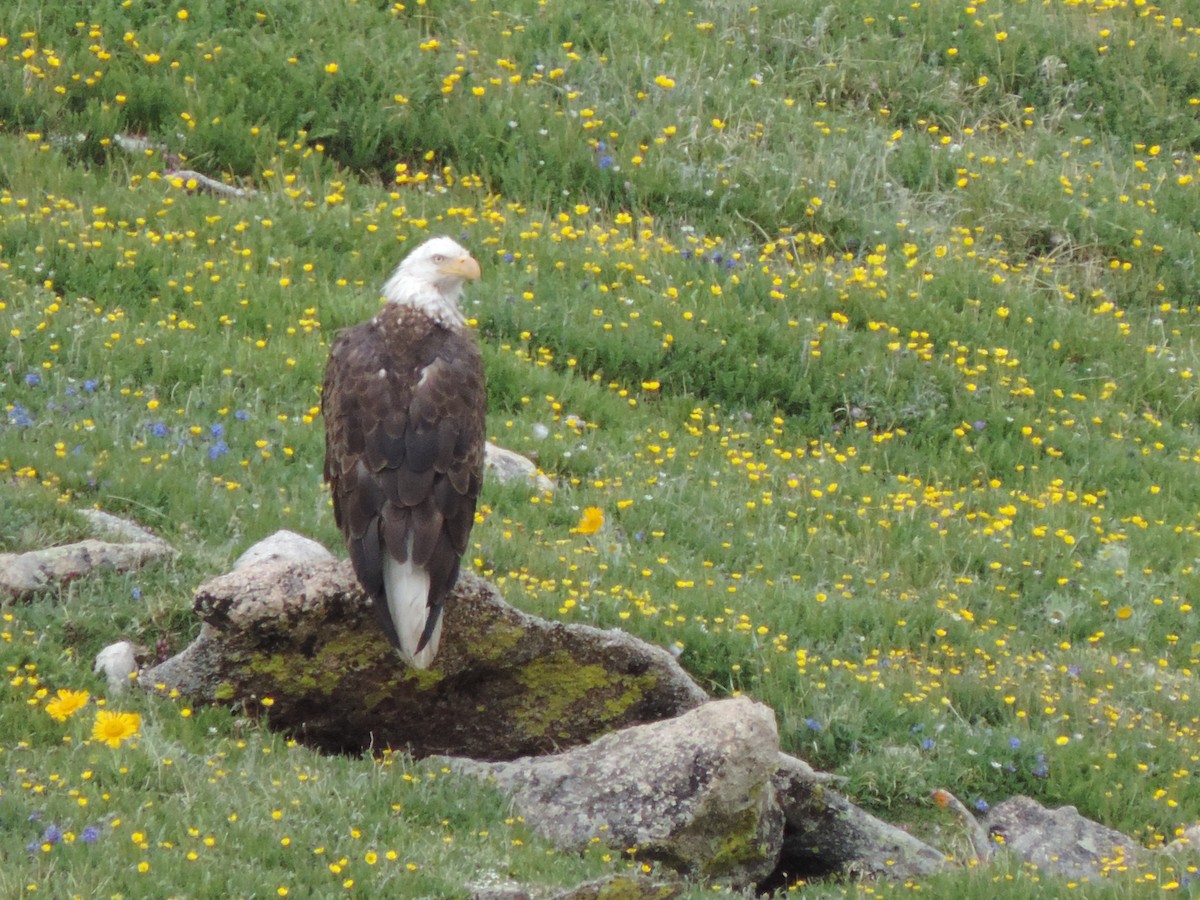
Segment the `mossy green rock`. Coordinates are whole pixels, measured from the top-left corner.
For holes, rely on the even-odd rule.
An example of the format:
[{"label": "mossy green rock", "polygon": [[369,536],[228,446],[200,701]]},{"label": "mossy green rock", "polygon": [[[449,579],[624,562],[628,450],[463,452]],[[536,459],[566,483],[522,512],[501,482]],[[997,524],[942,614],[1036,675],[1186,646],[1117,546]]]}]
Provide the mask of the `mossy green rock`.
[{"label": "mossy green rock", "polygon": [[264,562],[212,579],[197,590],[194,607],[204,621],[200,636],[184,652],[144,674],[141,683],[175,688],[197,701],[239,703],[266,715],[269,724],[318,749],[343,753],[395,747],[417,755],[444,754],[494,760],[543,753],[584,743],[617,728],[674,716],[708,699],[667,652],[620,631],[542,621],[509,607],[490,584],[466,572],[446,607],[441,649],[431,668],[419,671],[406,665],[384,639],[347,562]]}]

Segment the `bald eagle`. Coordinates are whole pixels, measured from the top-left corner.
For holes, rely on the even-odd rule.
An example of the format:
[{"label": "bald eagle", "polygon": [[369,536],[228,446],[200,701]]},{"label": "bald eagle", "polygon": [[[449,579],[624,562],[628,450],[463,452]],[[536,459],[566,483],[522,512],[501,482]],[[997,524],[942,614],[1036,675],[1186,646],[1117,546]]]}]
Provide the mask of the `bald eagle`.
[{"label": "bald eagle", "polygon": [[458,305],[466,281],[480,278],[480,264],[449,237],[435,237],[421,244],[403,260],[383,286],[384,307],[373,319],[340,332],[332,345],[321,395],[326,439],[324,477],[331,487],[335,519],[344,536],[357,578],[372,600],[383,632],[408,663],[419,668],[429,667],[439,647],[443,603],[457,581],[461,558],[467,547],[482,481],[485,441],[486,388],[481,353]]}]

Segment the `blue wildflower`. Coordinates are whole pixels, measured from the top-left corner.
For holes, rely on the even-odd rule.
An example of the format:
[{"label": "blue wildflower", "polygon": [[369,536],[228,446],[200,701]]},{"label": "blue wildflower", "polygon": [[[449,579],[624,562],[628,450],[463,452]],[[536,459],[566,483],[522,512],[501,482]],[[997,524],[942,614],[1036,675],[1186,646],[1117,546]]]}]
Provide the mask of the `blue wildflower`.
[{"label": "blue wildflower", "polygon": [[89,393],[94,393],[97,387],[97,382],[93,379],[86,379],[83,384],[84,390]]},{"label": "blue wildflower", "polygon": [[246,421],[250,419],[250,415],[247,411],[243,410],[239,410],[234,413],[235,418],[239,421]]},{"label": "blue wildflower", "polygon": [[9,411],[9,424],[19,427],[28,427],[34,424],[34,420],[28,410],[22,404],[14,403]]},{"label": "blue wildflower", "polygon": [[89,825],[84,828],[81,834],[81,840],[86,844],[93,844],[97,842],[100,836],[100,831],[98,827],[93,825]]},{"label": "blue wildflower", "polygon": [[35,372],[30,372],[25,375],[24,380],[26,385],[30,387],[38,387],[41,383],[41,377],[39,373]]},{"label": "blue wildflower", "polygon": [[605,154],[599,157],[598,161],[599,169],[606,170],[612,167],[614,163],[613,156]]},{"label": "blue wildflower", "polygon": [[155,437],[162,438],[168,435],[168,427],[162,422],[152,424],[150,428],[151,434]]},{"label": "blue wildflower", "polygon": [[975,810],[981,813],[988,813],[990,806],[985,799],[979,798],[973,804]]},{"label": "blue wildflower", "polygon": [[922,740],[921,745],[921,750],[928,751],[932,750],[936,747],[936,743],[933,738],[927,737]]},{"label": "blue wildflower", "polygon": [[1049,767],[1045,759],[1044,753],[1038,753],[1036,756],[1036,765],[1032,770],[1033,777],[1043,779],[1049,777]]},{"label": "blue wildflower", "polygon": [[212,437],[219,438],[223,437],[225,432],[224,425],[220,422],[215,424],[211,425],[209,430]]},{"label": "blue wildflower", "polygon": [[61,841],[63,834],[62,830],[57,824],[49,824],[46,828],[43,835],[42,843],[53,845]]},{"label": "blue wildflower", "polygon": [[208,455],[209,459],[214,461],[229,453],[229,448],[224,440],[219,440],[209,448]]},{"label": "blue wildflower", "polygon": [[819,732],[822,730],[822,726],[820,722],[814,718],[805,718],[805,725],[811,730],[815,732]]},{"label": "blue wildflower", "polygon": [[140,588],[135,585],[131,590],[131,596],[133,600],[138,601],[142,600],[142,592]]},{"label": "blue wildflower", "polygon": [[1019,749],[1022,745],[1022,740],[1018,737],[1013,737],[1009,739],[1009,747],[1014,750]]}]

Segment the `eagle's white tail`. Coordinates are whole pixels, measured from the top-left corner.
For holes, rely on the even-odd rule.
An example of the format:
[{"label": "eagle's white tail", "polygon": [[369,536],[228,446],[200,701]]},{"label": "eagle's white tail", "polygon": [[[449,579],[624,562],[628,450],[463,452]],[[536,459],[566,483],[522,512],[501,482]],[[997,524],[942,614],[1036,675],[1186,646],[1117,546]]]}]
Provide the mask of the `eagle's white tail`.
[{"label": "eagle's white tail", "polygon": [[430,584],[429,575],[424,569],[414,566],[411,561],[403,563],[396,562],[386,551],[384,557],[384,585],[389,612],[401,644],[401,653],[405,660],[417,668],[427,668],[432,662],[438,650],[442,623],[439,617],[427,643],[418,654],[416,649],[425,628],[429,611],[427,606]]}]

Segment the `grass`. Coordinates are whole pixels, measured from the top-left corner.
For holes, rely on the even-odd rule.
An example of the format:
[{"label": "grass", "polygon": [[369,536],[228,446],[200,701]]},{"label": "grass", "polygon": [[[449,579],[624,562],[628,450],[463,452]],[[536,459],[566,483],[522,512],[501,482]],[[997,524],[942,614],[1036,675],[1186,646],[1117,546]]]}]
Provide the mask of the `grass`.
[{"label": "grass", "polygon": [[[1018,793],[1078,809],[1154,848],[1196,819],[1200,707],[1191,695],[1200,649],[1194,602],[1198,527],[1196,188],[1200,146],[1197,22],[1149,3],[847,4],[315,4],[275,1],[258,4],[18,3],[0,13],[0,551],[23,550],[82,536],[73,508],[93,505],[138,519],[181,549],[169,567],[87,581],[5,611],[0,655],[10,682],[0,708],[1,893],[228,893],[460,895],[478,870],[558,886],[641,865],[612,847],[579,857],[551,852],[492,796],[422,763],[318,758],[269,734],[256,711],[189,710],[183,697],[106,698],[105,707],[140,713],[141,734],[112,749],[90,736],[104,686],[89,670],[95,651],[122,636],[161,653],[179,651],[195,633],[190,591],[279,526],[339,545],[320,477],[319,382],[332,333],[371,314],[385,272],[426,232],[460,236],[482,260],[486,277],[468,296],[488,364],[491,438],[531,457],[561,484],[552,496],[487,484],[470,562],[520,608],[555,619],[619,627],[678,650],[687,670],[716,695],[745,692],[775,707],[785,748],[844,776],[855,801],[954,850],[962,846],[927,794],[942,785],[980,808]],[[1053,896],[1063,885],[1019,866],[948,874],[919,887],[941,895]],[[1195,867],[1166,857],[1085,888],[1115,898],[1192,883]],[[169,172],[183,166],[257,192],[242,200],[197,193]],[[44,711],[59,689],[90,691],[89,705],[62,724]],[[830,885],[817,894],[906,893],[913,885]],[[588,506],[604,512],[599,531],[574,530]],[[113,137],[145,135],[133,153]]]}]

